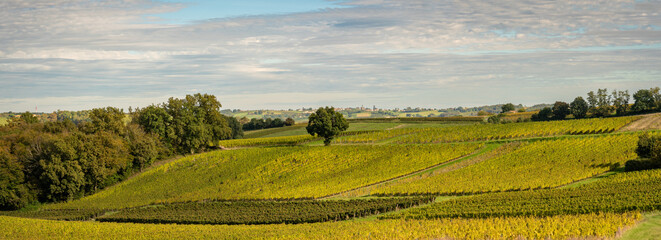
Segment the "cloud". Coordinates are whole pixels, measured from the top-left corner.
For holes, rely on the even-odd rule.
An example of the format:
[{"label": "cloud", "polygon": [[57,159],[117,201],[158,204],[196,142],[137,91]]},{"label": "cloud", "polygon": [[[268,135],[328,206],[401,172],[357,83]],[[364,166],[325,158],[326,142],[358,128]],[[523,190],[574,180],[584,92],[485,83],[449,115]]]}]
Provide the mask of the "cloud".
[{"label": "cloud", "polygon": [[229,101],[223,105],[230,108],[286,108],[329,103],[356,106],[352,102],[396,107],[413,106],[447,107],[460,105],[497,103],[508,101],[527,104],[568,100],[600,87],[631,89],[652,87],[661,75],[661,27],[660,2],[612,0],[588,1],[429,1],[359,0],[342,2],[343,8],[331,8],[308,12],[215,19],[185,24],[168,24],[155,21],[153,15],[181,10],[185,5],[143,0],[106,1],[27,1],[8,0],[0,2],[0,85],[1,111],[18,110],[27,106],[16,103],[16,98],[50,103],[46,111],[95,105],[74,103],[84,101],[120,106],[134,99],[138,105],[170,96],[181,96],[198,91],[211,93]]}]

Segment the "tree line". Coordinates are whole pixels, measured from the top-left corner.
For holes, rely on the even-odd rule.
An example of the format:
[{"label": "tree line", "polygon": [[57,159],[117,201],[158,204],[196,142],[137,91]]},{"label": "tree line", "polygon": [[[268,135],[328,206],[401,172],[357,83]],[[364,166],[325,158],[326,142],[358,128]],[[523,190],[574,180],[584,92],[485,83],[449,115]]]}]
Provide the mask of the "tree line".
[{"label": "tree line", "polygon": [[213,147],[219,140],[235,138],[240,138],[243,134],[240,123],[234,118],[219,114],[221,105],[214,95],[196,94],[188,95],[184,99],[171,98],[164,103],[130,111],[128,118],[122,109],[111,107],[91,109],[88,113],[89,120],[76,123],[66,118],[51,122],[39,122],[31,113],[24,113],[21,118],[13,119],[7,126],[0,126],[0,209],[6,210],[18,209],[35,202],[52,202],[70,200],[91,194],[120,181],[152,164],[154,161],[178,154],[201,152]]},{"label": "tree line", "polygon": [[570,103],[559,101],[555,102],[552,108],[544,108],[532,116],[532,121],[563,120],[570,114],[577,119],[589,117],[607,117],[615,115],[620,116],[658,111],[661,111],[661,96],[659,87],[656,87],[648,89],[642,89],[633,94],[634,103],[630,105],[631,96],[627,90],[623,91],[614,90],[609,94],[608,89],[598,89],[596,93],[593,91],[587,92],[587,98],[577,97]]},{"label": "tree line", "polygon": [[291,118],[287,118],[287,119],[283,121],[284,120],[278,118],[270,119],[272,118],[261,119],[253,118],[248,121],[245,117],[241,119],[246,122],[244,123],[243,124],[242,129],[245,131],[251,130],[255,130],[273,128],[288,126],[291,126],[295,124],[295,121]]}]

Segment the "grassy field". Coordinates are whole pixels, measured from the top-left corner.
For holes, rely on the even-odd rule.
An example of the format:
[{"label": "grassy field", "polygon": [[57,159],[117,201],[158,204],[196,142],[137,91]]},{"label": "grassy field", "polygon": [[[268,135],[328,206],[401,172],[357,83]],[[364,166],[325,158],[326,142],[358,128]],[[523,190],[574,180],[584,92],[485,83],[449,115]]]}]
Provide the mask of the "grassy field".
[{"label": "grassy field", "polygon": [[4,117],[0,117],[0,126],[2,125],[6,125],[8,123],[8,119]]},{"label": "grassy field", "polygon": [[632,229],[628,231],[621,236],[620,240],[654,240],[661,239],[661,212],[656,212],[644,213],[642,222]]}]

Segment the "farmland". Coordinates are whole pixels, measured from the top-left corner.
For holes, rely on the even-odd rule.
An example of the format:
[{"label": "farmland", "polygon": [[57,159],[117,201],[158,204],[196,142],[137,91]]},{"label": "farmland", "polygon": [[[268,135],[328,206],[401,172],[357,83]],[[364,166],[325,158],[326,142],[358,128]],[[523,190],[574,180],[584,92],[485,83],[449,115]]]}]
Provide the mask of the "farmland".
[{"label": "farmland", "polygon": [[[42,206],[38,209],[3,213],[0,220],[13,226],[38,225],[44,228],[29,232],[3,224],[5,230],[26,238],[43,238],[50,234],[80,229],[85,239],[116,230],[115,236],[130,235],[138,228],[150,233],[144,238],[158,238],[158,233],[184,237],[197,236],[246,239],[257,238],[298,238],[305,239],[372,238],[376,239],[409,238],[509,239],[514,238],[614,238],[634,226],[651,212],[659,210],[661,171],[621,172],[625,162],[636,158],[635,144],[642,131],[617,131],[642,117],[633,117],[497,124],[443,122],[364,122],[335,139],[331,147],[320,146],[319,139],[308,134],[290,134],[305,128],[300,127],[253,138],[220,141],[219,145],[229,149],[186,156],[151,168],[129,179],[97,193],[76,200]],[[659,131],[649,131],[653,136],[660,135]],[[96,222],[76,222],[91,219]]]}]

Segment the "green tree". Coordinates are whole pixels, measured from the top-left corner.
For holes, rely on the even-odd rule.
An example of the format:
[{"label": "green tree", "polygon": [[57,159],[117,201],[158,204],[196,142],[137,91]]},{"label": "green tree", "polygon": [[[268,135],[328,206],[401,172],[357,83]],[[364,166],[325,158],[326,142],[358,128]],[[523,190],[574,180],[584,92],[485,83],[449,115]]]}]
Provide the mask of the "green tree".
[{"label": "green tree", "polygon": [[624,115],[628,111],[629,105],[630,96],[628,92],[628,90],[624,91],[620,91],[614,90],[612,93],[613,104],[615,108],[618,115]]},{"label": "green tree", "polygon": [[39,122],[38,118],[36,117],[31,113],[26,111],[26,112],[21,114],[20,117],[21,120],[28,124],[36,123]]},{"label": "green tree", "polygon": [[542,109],[537,113],[532,115],[531,118],[532,121],[547,121],[552,119],[553,117],[553,111],[551,108],[547,107],[546,107]]},{"label": "green tree", "polygon": [[565,102],[560,101],[556,101],[552,109],[553,117],[554,119],[558,120],[562,120],[566,118],[566,116],[570,114],[571,113],[569,104],[568,104]]},{"label": "green tree", "polygon": [[319,136],[324,138],[324,145],[329,146],[334,137],[338,135],[341,132],[346,130],[349,126],[349,124],[341,113],[335,111],[333,107],[320,107],[317,111],[309,116],[308,126],[306,128],[307,132],[313,136]]},{"label": "green tree", "polygon": [[506,103],[508,104],[504,104],[501,108],[502,111],[500,112],[505,113],[510,111],[514,111],[515,110],[515,106],[511,103]]},{"label": "green tree", "polygon": [[0,146],[0,210],[14,210],[19,209],[27,205],[32,200],[32,196],[29,192],[29,190],[24,183],[24,175],[22,167],[18,161],[9,153],[9,151],[2,146]]},{"label": "green tree", "polygon": [[634,100],[633,111],[639,112],[651,110],[655,105],[655,99],[654,94],[651,90],[642,89],[635,92],[633,96]]},{"label": "green tree", "polygon": [[589,108],[588,104],[583,98],[579,96],[574,99],[575,100],[571,102],[570,107],[571,113],[573,114],[574,118],[578,119],[585,118],[587,114]]},{"label": "green tree", "polygon": [[123,134],[125,126],[124,121],[125,115],[122,110],[112,107],[108,107],[104,108],[98,108],[92,109],[89,114],[90,122],[91,122],[90,129],[91,132],[108,131],[117,134]]},{"label": "green tree", "polygon": [[287,126],[291,126],[295,124],[295,120],[290,117],[288,117],[285,121],[285,125]]}]

